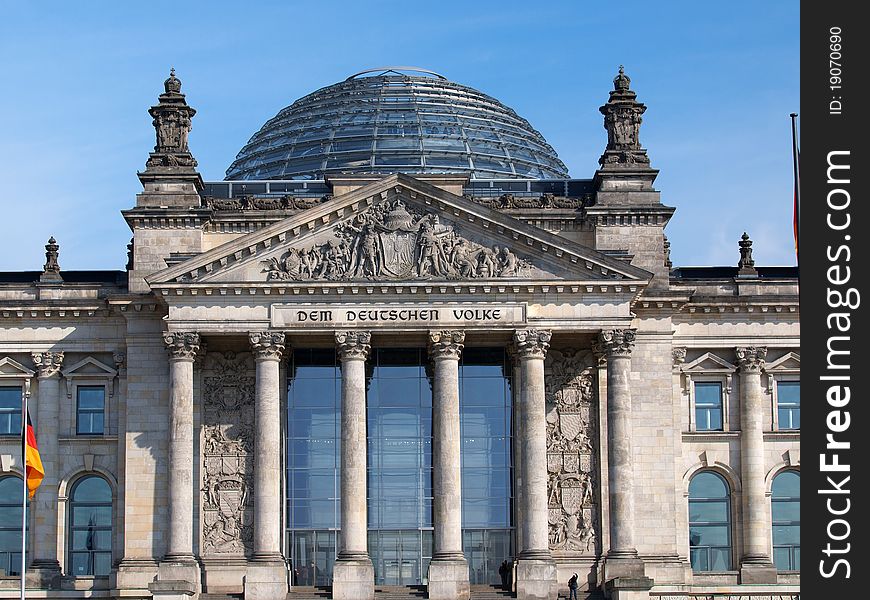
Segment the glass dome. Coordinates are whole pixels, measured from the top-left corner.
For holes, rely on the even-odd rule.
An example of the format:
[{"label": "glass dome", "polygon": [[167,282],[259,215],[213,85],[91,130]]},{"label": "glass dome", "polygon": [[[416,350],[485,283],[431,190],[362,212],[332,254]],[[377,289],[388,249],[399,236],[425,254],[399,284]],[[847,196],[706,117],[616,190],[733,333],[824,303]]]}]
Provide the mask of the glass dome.
[{"label": "glass dome", "polygon": [[226,173],[226,180],[319,179],[329,175],[386,173],[464,173],[475,179],[567,179],[568,170],[554,150],[528,122],[502,103],[472,88],[451,82],[442,76],[425,70],[405,67],[389,67],[358,73],[341,82],[321,89],[298,100],[265,123],[241,150]]}]

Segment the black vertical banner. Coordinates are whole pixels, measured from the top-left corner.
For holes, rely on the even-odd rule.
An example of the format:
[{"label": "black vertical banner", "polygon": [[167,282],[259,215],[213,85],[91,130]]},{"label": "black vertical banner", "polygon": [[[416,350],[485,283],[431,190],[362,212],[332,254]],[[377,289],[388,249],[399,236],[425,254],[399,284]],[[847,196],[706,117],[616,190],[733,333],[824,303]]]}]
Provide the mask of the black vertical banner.
[{"label": "black vertical banner", "polygon": [[870,54],[870,24],[859,15],[860,2],[803,2],[801,8],[801,59],[800,172],[801,184],[800,261],[802,429],[801,438],[802,488],[801,588],[805,599],[869,597],[866,572],[870,540],[866,523],[870,501],[870,431],[868,368],[864,351],[870,339],[865,335],[870,299],[868,280],[870,257],[870,218],[867,210],[869,169],[867,149],[868,120],[865,87]]}]

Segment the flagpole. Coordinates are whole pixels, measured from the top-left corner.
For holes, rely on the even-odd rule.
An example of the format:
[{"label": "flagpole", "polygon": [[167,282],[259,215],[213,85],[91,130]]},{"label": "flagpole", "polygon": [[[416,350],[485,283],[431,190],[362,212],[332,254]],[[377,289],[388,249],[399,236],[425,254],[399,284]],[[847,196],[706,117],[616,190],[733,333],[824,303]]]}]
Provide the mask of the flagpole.
[{"label": "flagpole", "polygon": [[25,600],[25,576],[26,554],[26,533],[28,493],[27,476],[26,440],[27,428],[28,403],[30,395],[30,379],[25,379],[25,388],[22,405],[22,434],[21,438],[23,482],[22,513],[22,538],[21,557],[20,580],[20,599]]},{"label": "flagpole", "polygon": [[795,195],[796,213],[795,217],[798,222],[798,227],[796,231],[797,243],[796,253],[799,266],[799,252],[800,248],[799,237],[800,192],[799,157],[799,152],[797,136],[797,129],[796,120],[799,114],[795,113],[790,113],[792,127],[793,149],[793,159],[794,177]]}]

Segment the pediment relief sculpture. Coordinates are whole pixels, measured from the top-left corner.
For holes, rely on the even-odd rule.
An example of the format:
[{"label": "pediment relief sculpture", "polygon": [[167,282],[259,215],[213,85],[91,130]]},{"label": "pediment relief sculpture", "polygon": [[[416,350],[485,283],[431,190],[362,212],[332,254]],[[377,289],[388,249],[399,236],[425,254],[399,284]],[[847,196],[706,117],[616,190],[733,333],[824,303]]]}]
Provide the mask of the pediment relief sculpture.
[{"label": "pediment relief sculpture", "polygon": [[370,210],[335,226],[330,239],[316,242],[300,248],[294,247],[279,256],[262,261],[268,280],[394,280],[419,279],[526,278],[532,275],[532,265],[528,260],[519,257],[505,245],[488,247],[460,236],[451,225],[442,223],[438,215],[432,212],[423,213],[408,206],[400,199],[382,201]]}]

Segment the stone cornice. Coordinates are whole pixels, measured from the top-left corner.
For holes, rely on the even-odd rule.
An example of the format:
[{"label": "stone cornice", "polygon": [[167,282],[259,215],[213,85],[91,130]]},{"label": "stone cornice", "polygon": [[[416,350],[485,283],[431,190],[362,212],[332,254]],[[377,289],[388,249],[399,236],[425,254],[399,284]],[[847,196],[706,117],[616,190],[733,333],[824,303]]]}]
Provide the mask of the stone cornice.
[{"label": "stone cornice", "polygon": [[428,348],[430,359],[451,359],[458,360],[464,347],[465,336],[465,332],[460,330],[441,330],[437,331],[430,331],[428,337]]},{"label": "stone cornice", "polygon": [[192,229],[201,228],[210,221],[213,211],[208,208],[161,208],[141,207],[120,211],[130,229]]},{"label": "stone cornice", "polygon": [[337,351],[341,360],[366,360],[370,351],[371,333],[367,331],[349,331],[343,330],[335,332],[335,341]]},{"label": "stone cornice", "polygon": [[249,332],[249,339],[254,356],[256,360],[280,360],[285,350],[285,334],[280,332],[272,332],[265,331],[261,332]]}]

